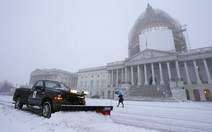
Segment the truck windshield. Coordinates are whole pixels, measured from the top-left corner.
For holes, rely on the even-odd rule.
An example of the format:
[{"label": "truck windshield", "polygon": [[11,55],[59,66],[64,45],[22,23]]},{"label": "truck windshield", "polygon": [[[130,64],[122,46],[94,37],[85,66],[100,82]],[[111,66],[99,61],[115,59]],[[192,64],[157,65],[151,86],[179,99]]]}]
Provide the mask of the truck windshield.
[{"label": "truck windshield", "polygon": [[45,81],[45,86],[46,88],[55,89],[60,89],[69,91],[68,87],[62,83],[54,81]]}]

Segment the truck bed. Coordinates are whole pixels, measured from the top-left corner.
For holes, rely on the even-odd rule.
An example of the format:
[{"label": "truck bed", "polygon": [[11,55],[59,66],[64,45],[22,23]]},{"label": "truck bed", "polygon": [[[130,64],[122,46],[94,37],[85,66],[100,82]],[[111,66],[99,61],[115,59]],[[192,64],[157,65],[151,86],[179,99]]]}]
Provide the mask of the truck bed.
[{"label": "truck bed", "polygon": [[20,89],[16,89],[16,90],[13,97],[13,101],[15,101],[18,96],[20,96],[23,104],[28,104],[28,99],[30,91],[30,89],[28,88],[18,88]]}]

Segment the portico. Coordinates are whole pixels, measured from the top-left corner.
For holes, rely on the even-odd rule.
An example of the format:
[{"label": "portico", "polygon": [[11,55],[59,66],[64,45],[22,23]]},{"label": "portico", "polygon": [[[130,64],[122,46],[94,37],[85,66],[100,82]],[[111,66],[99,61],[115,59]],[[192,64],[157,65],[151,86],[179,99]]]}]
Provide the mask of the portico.
[{"label": "portico", "polygon": [[[153,50],[147,50],[136,56],[135,56],[125,60],[125,61],[109,64],[107,70],[111,80],[108,81],[110,87],[120,87],[122,83],[128,83],[134,86],[146,86],[150,85],[157,86],[168,84],[172,81],[183,81],[184,86],[190,85],[196,87],[201,84],[212,84],[211,75],[212,74],[208,67],[211,66],[211,58],[207,58],[207,54],[204,59],[197,56],[192,58],[183,56],[180,57],[168,52],[164,52]],[[204,96],[204,91],[200,90],[200,96],[202,101],[204,101],[203,94]],[[144,52],[148,52],[151,56],[146,57]],[[188,94],[192,94],[190,91],[190,89]],[[190,55],[193,56],[192,52]],[[192,95],[189,96],[192,97]]]}]

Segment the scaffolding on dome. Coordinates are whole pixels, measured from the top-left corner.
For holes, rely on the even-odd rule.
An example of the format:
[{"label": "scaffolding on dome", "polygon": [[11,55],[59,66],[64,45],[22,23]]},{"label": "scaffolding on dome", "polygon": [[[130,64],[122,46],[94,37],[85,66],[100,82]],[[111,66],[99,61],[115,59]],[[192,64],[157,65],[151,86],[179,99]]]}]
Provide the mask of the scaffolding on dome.
[{"label": "scaffolding on dome", "polygon": [[139,43],[139,35],[143,33],[143,32],[160,29],[167,28],[171,30],[173,34],[175,47],[176,51],[186,51],[188,48],[186,44],[185,36],[183,34],[184,30],[182,28],[181,24],[175,19],[165,12],[159,9],[154,9],[148,4],[147,9],[146,7],[146,12],[142,13],[138,18],[135,23],[130,33],[129,34],[129,44],[128,48],[129,56],[130,57],[140,52]]}]

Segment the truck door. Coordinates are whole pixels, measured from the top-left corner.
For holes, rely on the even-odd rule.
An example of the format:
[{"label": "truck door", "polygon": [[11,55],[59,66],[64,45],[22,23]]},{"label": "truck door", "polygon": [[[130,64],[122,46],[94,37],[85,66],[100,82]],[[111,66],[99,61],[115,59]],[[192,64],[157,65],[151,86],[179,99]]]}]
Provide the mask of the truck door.
[{"label": "truck door", "polygon": [[39,106],[43,97],[44,93],[44,83],[41,79],[40,81],[37,81],[31,90],[29,96],[29,100],[28,98],[29,105],[34,105]]}]

